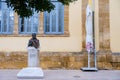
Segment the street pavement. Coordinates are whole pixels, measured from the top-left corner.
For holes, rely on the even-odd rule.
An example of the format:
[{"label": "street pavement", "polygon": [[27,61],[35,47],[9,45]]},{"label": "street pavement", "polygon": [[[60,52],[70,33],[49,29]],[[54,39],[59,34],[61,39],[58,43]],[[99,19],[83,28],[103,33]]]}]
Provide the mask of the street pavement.
[{"label": "street pavement", "polygon": [[44,74],[44,78],[42,79],[21,79],[17,78],[17,75],[16,77],[17,73],[21,70],[15,69],[0,69],[0,80],[120,80],[120,70],[99,70],[96,72],[91,71],[87,72],[87,71],[84,72],[80,70],[59,70],[61,69],[55,70],[43,70]]}]

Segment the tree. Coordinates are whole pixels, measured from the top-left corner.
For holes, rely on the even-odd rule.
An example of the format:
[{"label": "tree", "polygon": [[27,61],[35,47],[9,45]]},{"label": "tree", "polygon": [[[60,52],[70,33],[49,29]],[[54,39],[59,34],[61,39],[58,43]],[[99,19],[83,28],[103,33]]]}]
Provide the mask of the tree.
[{"label": "tree", "polygon": [[29,17],[33,15],[35,10],[37,12],[42,11],[40,12],[48,11],[49,12],[55,8],[55,5],[51,2],[56,2],[56,1],[60,2],[64,5],[68,5],[72,2],[76,1],[78,0],[6,0],[6,2],[9,8],[10,6],[16,13],[17,11],[17,14],[21,17]]}]

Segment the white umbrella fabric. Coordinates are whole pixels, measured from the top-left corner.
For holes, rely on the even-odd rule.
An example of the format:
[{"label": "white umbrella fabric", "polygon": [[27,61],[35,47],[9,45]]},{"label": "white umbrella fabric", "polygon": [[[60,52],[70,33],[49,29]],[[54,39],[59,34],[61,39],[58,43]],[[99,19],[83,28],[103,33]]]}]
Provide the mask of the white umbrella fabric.
[{"label": "white umbrella fabric", "polygon": [[89,53],[93,52],[93,27],[92,22],[93,24],[92,19],[92,11],[89,4],[88,6],[87,4],[86,13],[86,48],[88,52]]}]

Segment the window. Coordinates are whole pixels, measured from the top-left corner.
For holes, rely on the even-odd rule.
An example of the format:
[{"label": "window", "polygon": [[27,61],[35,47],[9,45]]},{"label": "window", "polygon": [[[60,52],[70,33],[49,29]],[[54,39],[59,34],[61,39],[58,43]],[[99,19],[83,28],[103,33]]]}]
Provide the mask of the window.
[{"label": "window", "polygon": [[63,7],[62,3],[55,1],[53,2],[51,2],[55,5],[55,9],[50,12],[51,13],[45,12],[44,13],[44,33],[47,34],[63,34],[64,32],[64,5]]},{"label": "window", "polygon": [[[35,13],[32,17],[28,18],[20,18],[18,14],[17,16],[17,12],[16,14],[11,8],[8,8],[5,2],[0,0],[0,38],[1,36],[3,37],[14,36],[12,37],[17,36],[24,37],[29,36],[33,33],[39,34],[36,36],[47,37],[51,36],[55,37],[57,36],[64,37],[68,37],[69,35],[69,6],[64,6],[56,0],[51,0],[54,5],[55,5],[55,9],[50,12],[51,13],[45,12]],[[8,36],[5,36],[6,34]],[[54,35],[57,34],[59,35]],[[5,35],[3,35],[4,33]]]},{"label": "window", "polygon": [[14,22],[14,13],[12,9],[7,7],[7,5],[4,1],[0,1],[0,34],[12,34],[13,30]]},{"label": "window", "polygon": [[38,33],[39,19],[39,13],[35,12],[34,11],[34,15],[29,18],[19,18],[19,33],[22,34],[27,34]]}]

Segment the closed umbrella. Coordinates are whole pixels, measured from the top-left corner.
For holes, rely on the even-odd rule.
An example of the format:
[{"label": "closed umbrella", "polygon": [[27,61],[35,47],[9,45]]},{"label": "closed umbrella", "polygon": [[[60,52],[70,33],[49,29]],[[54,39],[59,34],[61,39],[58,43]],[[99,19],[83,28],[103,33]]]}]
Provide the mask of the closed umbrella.
[{"label": "closed umbrella", "polygon": [[[96,55],[95,44],[95,40],[94,36],[95,38],[94,33],[94,13],[93,9],[94,5],[93,7],[94,3],[93,5],[94,0],[88,0],[88,4],[86,8],[86,49],[88,53],[88,67],[82,68],[80,69],[88,71],[91,70],[91,71],[94,70],[96,71],[97,70],[96,65]],[[91,67],[90,65],[91,61],[90,63],[90,57],[91,53],[94,53],[94,67]]]}]

